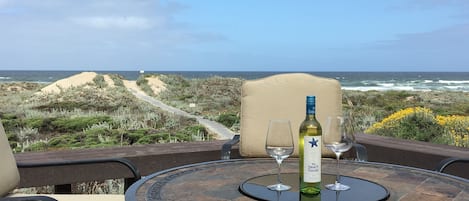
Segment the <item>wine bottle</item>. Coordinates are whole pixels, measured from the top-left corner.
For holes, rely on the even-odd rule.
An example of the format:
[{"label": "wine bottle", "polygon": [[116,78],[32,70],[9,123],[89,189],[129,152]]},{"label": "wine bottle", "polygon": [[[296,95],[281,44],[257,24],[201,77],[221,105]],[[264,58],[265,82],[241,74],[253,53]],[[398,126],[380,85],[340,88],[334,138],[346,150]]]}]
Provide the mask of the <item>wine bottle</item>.
[{"label": "wine bottle", "polygon": [[320,188],[321,176],[321,158],[322,130],[320,125],[315,116],[316,110],[315,101],[316,103],[316,96],[306,96],[306,116],[305,120],[301,123],[299,131],[299,160],[300,162],[299,167],[300,189],[301,197],[305,197],[314,196],[320,194],[321,186]]}]

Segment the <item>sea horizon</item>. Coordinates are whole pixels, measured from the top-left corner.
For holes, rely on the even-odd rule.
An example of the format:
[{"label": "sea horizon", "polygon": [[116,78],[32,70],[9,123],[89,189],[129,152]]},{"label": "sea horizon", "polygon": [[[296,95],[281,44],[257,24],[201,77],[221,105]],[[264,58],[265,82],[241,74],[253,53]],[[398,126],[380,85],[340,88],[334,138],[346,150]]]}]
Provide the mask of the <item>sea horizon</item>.
[{"label": "sea horizon", "polygon": [[142,73],[149,74],[175,74],[189,79],[206,78],[216,76],[237,78],[249,80],[261,78],[282,73],[307,73],[323,77],[326,77],[338,80],[341,84],[343,90],[376,91],[396,90],[409,91],[454,91],[469,92],[469,72],[386,72],[374,71],[370,72],[364,71],[317,71],[313,72],[295,71],[139,71],[104,71],[100,70],[92,71],[87,71],[73,70],[69,71],[63,70],[0,70],[0,83],[11,82],[23,82],[52,83],[58,80],[63,79],[82,72],[95,72],[101,74],[117,74],[122,76],[128,80],[136,80]]}]

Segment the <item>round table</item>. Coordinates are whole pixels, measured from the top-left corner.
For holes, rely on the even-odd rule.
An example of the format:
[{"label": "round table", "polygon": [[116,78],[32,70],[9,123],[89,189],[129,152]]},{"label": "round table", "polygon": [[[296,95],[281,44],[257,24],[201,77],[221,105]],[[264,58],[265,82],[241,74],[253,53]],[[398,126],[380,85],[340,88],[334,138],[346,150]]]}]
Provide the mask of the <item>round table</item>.
[{"label": "round table", "polygon": [[[322,174],[321,181],[322,179],[321,191],[320,195],[313,196],[309,198],[304,198],[307,200],[330,201],[385,201],[389,196],[389,191],[383,186],[373,182],[366,180],[353,177],[341,176],[340,182],[351,187],[349,190],[343,191],[332,191],[325,188],[324,184],[334,183],[337,175],[326,174]],[[248,196],[259,200],[268,201],[272,200],[281,201],[285,201],[300,200],[299,187],[299,177],[298,173],[284,173],[282,176],[282,183],[289,185],[291,189],[287,191],[281,191],[281,192],[269,190],[266,186],[277,183],[277,175],[273,174],[265,175],[248,179],[240,185],[241,192]]]},{"label": "round table", "polygon": [[[190,200],[202,200],[206,201],[215,200],[234,200],[238,201],[254,199],[241,193],[238,189],[242,183],[252,178],[276,173],[277,169],[274,159],[237,159],[233,160],[225,160],[193,164],[174,168],[154,173],[143,178],[132,185],[125,194],[126,201],[131,201]],[[383,186],[387,189],[390,195],[389,200],[467,200],[469,193],[469,184],[468,180],[448,175],[426,170],[382,163],[360,162],[341,160],[340,168],[341,174],[374,182]],[[282,173],[298,173],[298,159],[287,159],[282,166]],[[322,173],[327,174],[336,174],[335,159],[322,159]]]}]

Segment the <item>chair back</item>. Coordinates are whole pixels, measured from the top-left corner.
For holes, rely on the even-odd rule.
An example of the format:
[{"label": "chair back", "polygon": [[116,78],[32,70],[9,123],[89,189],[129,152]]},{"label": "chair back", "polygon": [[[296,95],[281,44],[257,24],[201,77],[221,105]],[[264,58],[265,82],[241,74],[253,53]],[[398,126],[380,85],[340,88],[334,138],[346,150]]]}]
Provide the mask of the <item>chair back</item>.
[{"label": "chair back", "polygon": [[[312,95],[316,96],[316,116],[322,127],[326,126],[326,120],[329,115],[342,115],[342,96],[340,83],[334,79],[325,78],[303,73],[287,73],[283,74],[279,74],[256,80],[248,80],[243,83],[241,97],[240,138],[240,143],[239,148],[241,156],[246,157],[268,157],[265,148],[265,142],[269,119],[290,119],[295,142],[295,150],[293,156],[298,156],[298,141],[299,129],[301,122],[306,118],[306,95]],[[333,152],[322,146],[322,157],[331,157],[335,156]],[[332,136],[325,136],[323,128],[323,137],[328,137],[339,138],[339,134]]]},{"label": "chair back", "polygon": [[1,160],[0,167],[0,179],[1,177],[0,186],[0,197],[4,196],[16,188],[19,183],[20,179],[18,169],[16,165],[16,162],[11,149],[3,126],[0,119],[0,162]]}]

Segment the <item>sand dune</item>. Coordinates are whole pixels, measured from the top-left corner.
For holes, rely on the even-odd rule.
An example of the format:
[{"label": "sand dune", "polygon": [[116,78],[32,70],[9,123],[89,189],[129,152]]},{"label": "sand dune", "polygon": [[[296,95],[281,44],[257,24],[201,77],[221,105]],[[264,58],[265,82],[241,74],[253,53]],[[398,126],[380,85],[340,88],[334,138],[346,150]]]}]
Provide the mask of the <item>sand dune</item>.
[{"label": "sand dune", "polygon": [[96,77],[97,73],[93,72],[83,72],[57,81],[41,89],[41,92],[46,93],[58,93],[62,90],[67,89],[71,87],[75,87],[87,84],[88,83],[93,83],[93,79]]},{"label": "sand dune", "polygon": [[[94,83],[93,79],[99,74],[92,72],[83,72],[57,81],[41,89],[41,93],[59,93],[63,90],[88,84],[89,83]],[[156,95],[162,91],[166,90],[166,84],[160,80],[157,76],[146,77],[147,81],[148,79],[148,84],[152,89]],[[141,91],[139,87],[137,86],[136,81],[123,80],[125,86],[130,89]],[[115,87],[114,81],[112,79],[109,75],[103,75],[105,81],[109,87]]]}]

